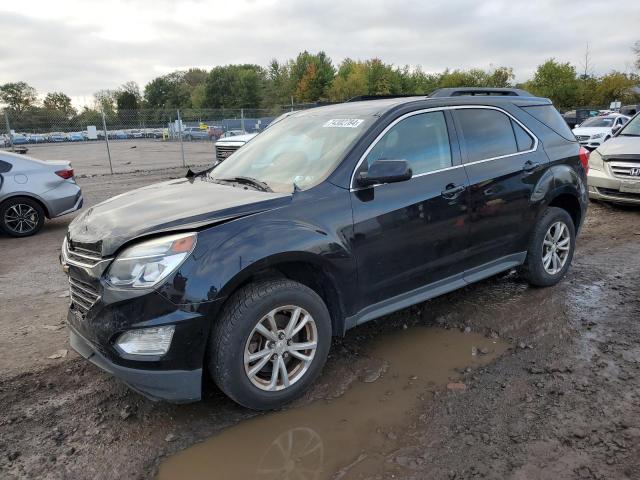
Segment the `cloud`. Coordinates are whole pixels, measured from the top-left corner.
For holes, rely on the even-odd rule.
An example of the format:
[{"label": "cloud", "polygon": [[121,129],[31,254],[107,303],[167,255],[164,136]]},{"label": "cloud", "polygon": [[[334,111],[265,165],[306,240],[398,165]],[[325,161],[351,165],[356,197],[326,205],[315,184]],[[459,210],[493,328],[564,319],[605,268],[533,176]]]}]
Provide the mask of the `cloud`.
[{"label": "cloud", "polygon": [[62,90],[79,102],[89,101],[96,90],[116,87],[129,79],[143,85],[156,76],[180,68],[250,62],[265,65],[273,58],[285,61],[304,49],[312,51],[324,50],[336,63],[347,57],[362,59],[376,57],[393,64],[419,66],[429,72],[452,68],[512,66],[518,80],[529,78],[537,65],[551,57],[570,62],[579,67],[588,41],[596,73],[632,69],[633,56],[630,47],[636,40],[640,6],[636,0],[620,0],[610,9],[597,0],[565,1],[466,0],[442,1],[398,0],[394,1],[356,0],[348,2],[278,0],[190,1],[158,0],[94,2],[75,0],[44,1],[32,0],[27,10],[18,4],[0,6],[0,28],[2,32],[0,82],[25,80],[43,93]]}]

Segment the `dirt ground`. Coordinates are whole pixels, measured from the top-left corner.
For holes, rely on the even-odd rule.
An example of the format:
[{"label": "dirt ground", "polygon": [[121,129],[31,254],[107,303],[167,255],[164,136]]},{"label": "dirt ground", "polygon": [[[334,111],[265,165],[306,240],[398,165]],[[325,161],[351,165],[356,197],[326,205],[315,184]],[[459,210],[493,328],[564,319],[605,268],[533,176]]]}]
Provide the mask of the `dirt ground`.
[{"label": "dirt ground", "polygon": [[[71,215],[47,223],[40,235],[22,240],[0,238],[0,478],[270,478],[539,479],[640,479],[640,210],[592,203],[570,272],[564,282],[550,289],[531,288],[512,273],[495,277],[352,330],[344,339],[336,339],[324,372],[309,394],[280,413],[255,414],[235,405],[209,384],[203,402],[181,406],[148,402],[70,351],[63,322],[68,302],[66,280],[56,258]],[[80,179],[87,206],[132,188],[184,174],[179,169]],[[264,470],[265,460],[274,460],[273,447],[279,447],[282,464]],[[241,463],[250,473],[238,474]]]},{"label": "dirt ground", "polygon": [[[111,140],[109,144],[114,173],[122,173],[149,170],[181,167],[182,159],[180,141],[165,141],[158,139],[128,139],[126,140]],[[87,141],[83,142],[53,143],[26,145],[28,149],[27,155],[44,160],[70,160],[78,175],[94,175],[110,173],[109,162],[105,141]],[[214,143],[209,141],[183,141],[185,165],[203,165],[212,163],[214,159]]]}]

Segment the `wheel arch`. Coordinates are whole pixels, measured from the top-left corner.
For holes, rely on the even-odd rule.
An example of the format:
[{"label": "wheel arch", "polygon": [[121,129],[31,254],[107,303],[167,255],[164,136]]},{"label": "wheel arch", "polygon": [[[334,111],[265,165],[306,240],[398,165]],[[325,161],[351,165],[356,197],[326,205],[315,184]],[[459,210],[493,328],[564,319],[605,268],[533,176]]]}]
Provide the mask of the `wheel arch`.
[{"label": "wheel arch", "polygon": [[13,199],[22,197],[27,198],[36,202],[43,208],[46,218],[51,219],[49,209],[45,201],[36,195],[32,193],[28,192],[12,192],[10,196],[5,197],[0,200],[0,207],[8,201]]},{"label": "wheel arch", "polygon": [[224,304],[235,291],[250,283],[269,279],[286,278],[300,283],[310,288],[320,296],[325,303],[330,315],[333,335],[343,335],[345,326],[344,320],[345,316],[345,308],[341,293],[341,288],[338,276],[330,264],[317,255],[305,252],[289,252],[285,254],[278,254],[255,263],[239,272],[224,285],[219,296],[225,299],[218,311],[222,310]]}]

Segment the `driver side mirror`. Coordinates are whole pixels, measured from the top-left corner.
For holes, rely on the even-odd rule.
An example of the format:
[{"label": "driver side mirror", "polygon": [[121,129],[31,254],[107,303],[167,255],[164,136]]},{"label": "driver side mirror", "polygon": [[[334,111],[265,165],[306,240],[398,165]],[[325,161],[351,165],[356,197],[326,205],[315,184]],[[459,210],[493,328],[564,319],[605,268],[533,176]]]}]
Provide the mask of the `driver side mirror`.
[{"label": "driver side mirror", "polygon": [[357,184],[363,187],[379,184],[400,182],[408,180],[412,178],[412,171],[409,163],[405,160],[378,160],[369,166],[368,171],[361,171],[357,176]]}]

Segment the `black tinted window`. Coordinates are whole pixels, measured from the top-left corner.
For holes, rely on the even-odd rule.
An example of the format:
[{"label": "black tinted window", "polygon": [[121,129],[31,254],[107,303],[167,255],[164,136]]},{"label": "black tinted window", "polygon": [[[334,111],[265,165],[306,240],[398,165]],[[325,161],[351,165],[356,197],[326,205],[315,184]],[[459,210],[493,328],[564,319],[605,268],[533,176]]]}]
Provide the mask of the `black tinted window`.
[{"label": "black tinted window", "polygon": [[519,152],[527,151],[532,149],[534,144],[534,140],[518,123],[512,120],[512,124],[516,138],[517,146]]},{"label": "black tinted window", "polygon": [[391,160],[405,160],[409,162],[414,175],[425,173],[452,166],[451,152],[447,128],[443,112],[438,111],[414,115],[401,121],[389,130],[372,149],[367,157],[368,166],[378,160],[384,159]]},{"label": "black tinted window", "polygon": [[463,109],[454,111],[461,127],[467,152],[468,162],[476,161],[516,153],[518,150],[510,118],[503,113],[496,110],[484,109]]},{"label": "black tinted window", "polygon": [[568,140],[575,141],[575,138],[571,130],[565,121],[553,105],[543,105],[541,106],[520,107],[525,111],[552,130],[561,136]]}]

